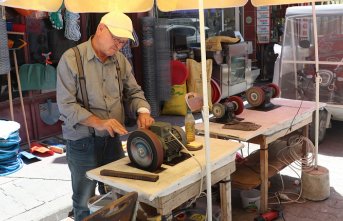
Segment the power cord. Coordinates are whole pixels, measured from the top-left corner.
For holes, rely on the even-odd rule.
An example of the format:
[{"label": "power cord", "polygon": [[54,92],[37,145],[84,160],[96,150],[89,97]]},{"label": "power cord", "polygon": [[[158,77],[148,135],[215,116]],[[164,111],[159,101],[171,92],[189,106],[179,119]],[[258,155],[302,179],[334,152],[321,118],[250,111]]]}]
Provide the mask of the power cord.
[{"label": "power cord", "polygon": [[[286,165],[289,165],[289,167],[298,177],[300,181],[301,179],[299,173],[295,170],[311,171],[314,167],[314,147],[312,143],[308,138],[303,136],[299,136],[299,137],[295,139],[288,145],[280,150],[279,151],[276,156],[279,161]],[[282,176],[280,172],[277,168],[272,165],[268,165],[273,168],[277,171],[280,176],[281,181],[282,185],[282,190],[275,193],[275,196],[269,198],[277,198],[278,202],[283,204],[288,203],[303,203],[307,201],[301,197],[302,193],[302,184],[303,183],[299,182],[300,188],[300,193],[290,192],[285,192],[285,188],[284,183]],[[302,152],[302,148],[305,144],[306,149],[306,153],[312,153],[307,157],[301,156]],[[290,195],[295,195],[297,199],[291,199]],[[271,204],[277,204],[275,203],[268,203]]]},{"label": "power cord", "polygon": [[[268,198],[271,199],[276,198],[278,202],[277,203],[273,203],[269,202],[268,204],[275,205],[280,204],[299,203],[304,203],[307,201],[301,197],[302,191],[302,185],[300,181],[300,193],[292,192],[286,192],[285,190],[284,181],[280,172],[277,168],[272,165],[268,165],[278,171],[279,176],[280,174],[280,178],[282,185],[282,190],[275,193],[274,192],[274,196]],[[296,197],[296,199],[292,199],[287,195],[295,195]],[[300,175],[292,168],[292,169],[300,179]]]},{"label": "power cord", "polygon": [[201,195],[207,196],[206,195],[206,193],[202,191],[203,185],[203,169],[199,161],[194,156],[194,155],[189,152],[189,151],[179,139],[170,131],[169,132],[177,141],[186,151],[196,162],[199,165],[200,169],[201,180],[200,181],[200,187],[199,194],[191,200],[187,207],[190,207],[197,199],[201,197]]},{"label": "power cord", "polygon": [[[291,141],[290,145],[285,146],[284,148],[280,149],[276,156],[278,160],[286,165],[290,165],[290,167],[296,169],[304,171],[312,171],[314,167],[315,159],[315,148],[313,144],[308,137],[300,136],[292,141]],[[302,148],[305,144],[306,152],[307,154],[304,156],[302,156]],[[294,161],[294,165],[290,164]]]}]

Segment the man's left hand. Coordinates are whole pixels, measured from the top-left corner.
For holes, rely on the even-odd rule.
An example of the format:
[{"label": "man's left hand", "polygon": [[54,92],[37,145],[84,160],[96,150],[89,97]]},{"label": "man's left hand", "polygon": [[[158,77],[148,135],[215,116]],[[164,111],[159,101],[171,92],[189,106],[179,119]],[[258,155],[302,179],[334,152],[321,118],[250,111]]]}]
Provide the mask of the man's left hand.
[{"label": "man's left hand", "polygon": [[152,125],[150,124],[154,123],[154,120],[149,113],[139,113],[138,116],[137,122],[138,128],[143,128],[147,129]]}]

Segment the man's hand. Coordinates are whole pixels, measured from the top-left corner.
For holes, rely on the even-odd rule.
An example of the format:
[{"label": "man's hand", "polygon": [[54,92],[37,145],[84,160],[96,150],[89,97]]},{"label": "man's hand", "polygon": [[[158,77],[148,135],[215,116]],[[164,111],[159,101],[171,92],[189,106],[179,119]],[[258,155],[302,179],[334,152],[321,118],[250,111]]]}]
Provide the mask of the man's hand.
[{"label": "man's hand", "polygon": [[103,130],[107,130],[111,137],[114,137],[116,133],[120,135],[124,135],[128,133],[128,132],[123,125],[119,123],[116,119],[108,119],[106,120],[101,120],[95,125],[95,129],[102,131]]},{"label": "man's hand", "polygon": [[128,133],[124,126],[115,119],[109,119],[103,120],[93,115],[82,121],[80,123],[86,126],[90,126],[100,131],[102,131],[107,130],[111,137],[114,137],[116,133],[120,135],[124,135]]},{"label": "man's hand", "polygon": [[150,124],[154,123],[154,120],[149,113],[139,113],[138,116],[137,122],[138,128],[143,128],[147,129],[152,125]]}]

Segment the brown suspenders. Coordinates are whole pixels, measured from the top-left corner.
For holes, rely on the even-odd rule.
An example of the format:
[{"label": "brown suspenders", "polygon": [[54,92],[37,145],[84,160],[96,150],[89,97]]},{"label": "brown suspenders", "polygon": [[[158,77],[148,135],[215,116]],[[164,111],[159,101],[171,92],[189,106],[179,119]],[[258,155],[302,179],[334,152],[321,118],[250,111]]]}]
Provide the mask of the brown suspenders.
[{"label": "brown suspenders", "polygon": [[[78,69],[78,77],[80,85],[80,90],[82,98],[83,103],[86,110],[90,111],[89,103],[88,98],[87,90],[86,85],[86,80],[84,76],[84,72],[82,63],[81,58],[80,52],[77,46],[76,46],[72,48],[74,50],[76,58],[76,61]],[[120,83],[121,75],[121,71],[119,63],[116,57],[115,58],[115,62],[118,78],[119,92],[121,100],[122,100],[121,91],[121,81]],[[95,136],[95,131],[93,127],[89,127],[89,130],[92,135]]]},{"label": "brown suspenders", "polygon": [[[73,49],[75,53],[77,66],[78,68],[78,77],[80,85],[80,90],[82,98],[83,103],[85,108],[85,110],[86,108],[89,112],[90,110],[87,91],[86,86],[86,82],[85,80],[83,66],[81,60],[81,56],[79,50],[77,46],[76,46],[71,49]],[[94,136],[95,136],[95,131],[93,127],[87,127],[89,128],[89,132]]]}]

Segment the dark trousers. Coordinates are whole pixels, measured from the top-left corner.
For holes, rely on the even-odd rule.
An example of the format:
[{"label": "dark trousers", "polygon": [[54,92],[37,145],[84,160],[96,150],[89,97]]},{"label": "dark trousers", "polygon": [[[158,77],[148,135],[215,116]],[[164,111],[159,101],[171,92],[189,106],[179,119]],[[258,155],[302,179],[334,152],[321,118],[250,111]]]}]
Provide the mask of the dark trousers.
[{"label": "dark trousers", "polygon": [[89,137],[74,141],[68,140],[67,143],[67,160],[71,175],[73,195],[72,194],[74,217],[75,221],[80,221],[90,214],[87,203],[90,198],[95,195],[96,181],[89,180],[86,176],[86,172],[90,170],[114,161],[124,157],[124,152],[120,141],[119,136],[113,137],[95,137],[91,136]]}]

